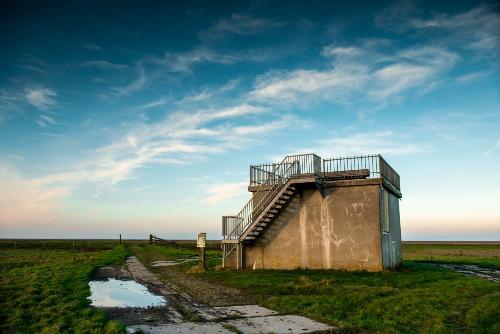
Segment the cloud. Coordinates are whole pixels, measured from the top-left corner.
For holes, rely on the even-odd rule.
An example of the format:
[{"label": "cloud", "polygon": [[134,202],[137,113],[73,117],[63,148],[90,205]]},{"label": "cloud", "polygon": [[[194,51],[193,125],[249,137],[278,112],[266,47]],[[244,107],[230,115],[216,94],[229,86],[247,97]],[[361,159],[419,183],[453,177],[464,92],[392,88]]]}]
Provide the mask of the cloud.
[{"label": "cloud", "polygon": [[22,112],[22,110],[17,103],[21,100],[24,100],[24,95],[11,91],[0,89],[0,124],[1,124],[14,116],[14,114]]},{"label": "cloud", "polygon": [[226,201],[235,199],[240,200],[242,196],[247,193],[247,189],[248,183],[246,180],[241,182],[227,183],[216,183],[206,186],[205,192],[205,196],[202,201],[203,202],[209,204],[217,204]]},{"label": "cloud", "polygon": [[483,153],[484,156],[488,157],[492,155],[494,153],[500,149],[500,139],[498,139],[490,148]]},{"label": "cloud", "polygon": [[[248,104],[243,104],[223,109],[204,109],[193,112],[179,111],[171,114],[163,120],[149,124],[141,122],[136,123],[130,131],[120,135],[109,144],[98,149],[94,158],[75,167],[70,171],[53,174],[38,178],[32,181],[40,185],[62,184],[68,187],[75,186],[84,183],[96,183],[98,191],[111,187],[118,183],[131,178],[133,172],[142,167],[158,164],[163,165],[174,165],[191,164],[202,160],[211,155],[223,153],[232,150],[240,150],[251,143],[255,144],[259,142],[257,134],[273,133],[285,128],[295,126],[303,120],[288,116],[274,116],[265,108]],[[257,120],[254,115],[262,115]]]},{"label": "cloud", "polygon": [[406,143],[402,135],[389,130],[379,130],[377,131],[361,132],[335,136],[329,139],[316,141],[316,145],[312,147],[296,150],[283,155],[280,159],[287,155],[294,154],[301,154],[313,152],[324,158],[373,154],[380,154],[390,156],[394,156],[415,154],[427,151],[428,149],[422,145],[411,143]]},{"label": "cloud", "polygon": [[51,117],[47,115],[42,114],[38,116],[40,118],[34,121],[41,127],[47,127],[48,125],[52,125],[57,124],[55,120]]},{"label": "cloud", "polygon": [[40,110],[46,110],[51,107],[52,107],[56,104],[56,100],[53,98],[57,96],[56,91],[48,88],[29,88],[25,90],[25,97],[27,102],[35,107]]},{"label": "cloud", "polygon": [[115,86],[111,87],[112,90],[117,93],[121,95],[127,95],[133,92],[140,90],[145,86],[148,81],[148,78],[146,74],[145,69],[142,63],[140,62],[139,62],[136,69],[137,75],[137,76],[133,81],[128,84],[124,86]]},{"label": "cloud", "polygon": [[102,48],[99,46],[95,44],[87,43],[86,44],[82,44],[81,46],[86,49],[88,50],[95,51],[100,51]]},{"label": "cloud", "polygon": [[160,186],[159,184],[155,184],[153,185],[144,186],[136,188],[135,189],[131,191],[135,193],[137,192],[141,192],[145,190],[156,188]]},{"label": "cloud", "polygon": [[212,26],[198,34],[199,38],[204,40],[219,39],[232,34],[241,35],[253,35],[262,33],[274,28],[280,27],[284,23],[268,19],[260,18],[245,14],[232,14],[231,17],[221,19]]},{"label": "cloud", "polygon": [[258,101],[272,104],[307,103],[318,101],[331,101],[339,104],[364,103],[373,106],[384,106],[389,103],[397,103],[408,95],[417,93],[417,89],[424,93],[434,89],[443,76],[459,59],[455,53],[441,47],[430,45],[415,46],[396,51],[387,47],[388,42],[384,40],[366,40],[358,46],[342,46],[334,45],[325,47],[321,54],[332,62],[326,69],[298,69],[286,71],[272,71],[258,77],[255,81],[253,90],[249,94],[249,98]]},{"label": "cloud", "polygon": [[129,66],[125,64],[123,64],[113,63],[106,60],[95,60],[91,61],[88,61],[80,64],[77,66],[86,67],[95,67],[101,70],[120,70],[129,68]]},{"label": "cloud", "polygon": [[460,140],[466,137],[468,133],[472,133],[476,131],[484,132],[489,130],[494,132],[499,130],[500,113],[496,111],[483,112],[477,109],[473,111],[463,110],[444,111],[435,110],[422,114],[416,119],[416,127],[414,130],[417,135],[420,136],[432,134],[440,137],[440,139],[451,140],[451,141]]},{"label": "cloud", "polygon": [[456,43],[459,42],[461,46],[475,50],[489,50],[494,52],[498,56],[498,51],[500,36],[498,33],[500,30],[500,14],[492,10],[488,6],[482,5],[465,12],[454,15],[435,13],[430,19],[415,18],[409,22],[409,26],[417,29],[428,30],[442,30],[448,32],[448,38]]},{"label": "cloud", "polygon": [[47,62],[40,57],[35,54],[26,52],[21,52],[17,59],[17,65],[22,68],[29,71],[34,72],[37,74],[45,75],[49,72],[47,70],[48,66]]},{"label": "cloud", "polygon": [[450,14],[438,12],[434,12],[424,18],[422,14],[411,1],[400,1],[395,5],[384,10],[376,17],[375,22],[378,27],[383,29],[400,33],[406,33],[410,31],[418,33],[434,32],[439,34],[434,36],[436,43],[461,48],[465,48],[477,53],[488,54],[494,56],[497,60],[500,38],[498,32],[500,29],[500,15],[493,6],[481,5],[473,8],[467,11],[455,14]]},{"label": "cloud", "polygon": [[138,110],[144,110],[159,107],[167,104],[171,99],[163,97],[160,97],[160,98],[133,108],[133,109]]},{"label": "cloud", "polygon": [[15,170],[4,165],[0,165],[0,198],[0,226],[3,228],[9,227],[36,226],[47,224],[54,222],[57,216],[57,211],[63,203],[61,203],[68,190],[60,187],[50,188],[41,187],[31,180],[27,180],[21,177]]},{"label": "cloud", "polygon": [[163,57],[156,57],[152,58],[152,61],[163,66],[163,68],[169,72],[178,72],[191,73],[191,69],[193,65],[205,63],[222,64],[232,64],[241,59],[241,56],[233,53],[222,53],[206,47],[200,47],[184,52],[176,53],[166,52]]}]

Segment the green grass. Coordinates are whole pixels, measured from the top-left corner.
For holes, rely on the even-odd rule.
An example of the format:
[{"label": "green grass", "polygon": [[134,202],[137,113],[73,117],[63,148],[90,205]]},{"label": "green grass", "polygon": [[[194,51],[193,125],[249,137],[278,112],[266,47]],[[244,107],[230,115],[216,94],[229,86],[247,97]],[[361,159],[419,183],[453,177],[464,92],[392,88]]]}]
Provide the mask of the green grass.
[{"label": "green grass", "polygon": [[229,271],[221,272],[210,270],[199,275],[204,279],[248,290],[263,296],[262,303],[266,306],[284,313],[299,314],[338,326],[346,331],[370,331],[394,333],[432,333],[473,332],[476,327],[480,333],[495,332],[499,325],[500,315],[500,290],[498,284],[476,278],[466,277],[458,273],[440,270],[430,265],[415,263],[408,263],[401,270],[381,273],[295,270],[289,271],[249,271],[239,272]]},{"label": "green grass", "polygon": [[[338,327],[345,332],[420,333],[500,333],[500,284],[441,269],[423,261],[469,263],[499,268],[498,245],[406,245],[404,252],[405,264],[400,270],[377,273],[359,272],[296,270],[243,271],[217,270],[221,254],[216,245],[207,252],[209,270],[203,272],[189,271],[194,264],[190,262],[164,269],[181,271],[193,278],[242,289],[246,294],[254,296],[259,303],[284,313],[304,315]],[[117,240],[75,240],[75,247],[72,240],[32,241],[4,241],[0,242],[0,333],[124,333],[124,325],[115,321],[109,321],[103,311],[89,307],[88,297],[90,293],[88,283],[92,273],[99,266],[121,263],[131,250],[146,264],[158,260],[168,260],[198,256],[198,251],[193,243],[186,242],[169,245],[148,245],[144,241],[129,242],[117,247]]]},{"label": "green grass", "polygon": [[451,244],[447,243],[441,244],[407,244],[404,244],[404,260],[409,261],[435,263],[472,264],[491,268],[500,269],[500,244]]},{"label": "green grass", "polygon": [[[194,243],[189,246],[183,245],[175,245],[171,246],[163,245],[155,245],[143,244],[129,245],[132,252],[142,263],[148,264],[154,261],[165,260],[188,259],[199,255],[199,251]],[[213,249],[206,249],[206,258],[215,258],[219,259],[221,256],[221,251]]]},{"label": "green grass", "polygon": [[[500,284],[442,269],[433,265],[406,260],[405,265],[398,270],[377,273],[324,270],[319,271],[307,270],[265,270],[251,271],[215,270],[221,261],[216,258],[221,254],[215,251],[208,263],[208,270],[204,272],[189,271],[193,264],[187,263],[178,265],[168,270],[179,270],[194,278],[241,289],[250,295],[257,296],[256,300],[261,304],[283,313],[303,315],[335,326],[344,332],[415,333],[500,333]],[[190,255],[197,254],[197,250],[159,248],[151,246],[136,246],[130,249],[146,263],[155,260],[170,259]],[[472,257],[472,263],[488,266],[497,263],[495,258]],[[468,264],[469,257],[455,256],[455,260]],[[418,246],[424,250],[444,248],[434,247],[426,248]]]},{"label": "green grass", "polygon": [[90,293],[88,282],[93,271],[99,266],[122,263],[128,252],[125,246],[119,246],[110,250],[96,251],[83,251],[28,249],[6,249],[0,250],[1,273],[0,278],[0,332],[5,333],[124,333],[125,329],[122,323],[114,321],[109,321],[103,311],[89,307],[88,297]]}]

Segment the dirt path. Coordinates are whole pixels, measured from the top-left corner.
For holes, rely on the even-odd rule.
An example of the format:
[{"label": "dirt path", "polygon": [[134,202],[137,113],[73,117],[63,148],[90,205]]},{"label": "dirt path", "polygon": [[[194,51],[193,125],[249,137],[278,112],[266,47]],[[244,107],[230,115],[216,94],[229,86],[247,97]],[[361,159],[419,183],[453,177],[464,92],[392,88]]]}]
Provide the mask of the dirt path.
[{"label": "dirt path", "polygon": [[439,264],[438,266],[441,268],[447,269],[462,273],[468,276],[473,276],[478,277],[496,282],[500,282],[500,270],[484,268],[474,265],[447,264]]},{"label": "dirt path", "polygon": [[253,303],[257,301],[256,296],[250,296],[238,289],[226,287],[210,283],[204,280],[189,276],[172,266],[156,270],[169,282],[174,282],[180,288],[185,291],[190,295],[195,297],[199,302],[213,306],[226,306]]},{"label": "dirt path", "polygon": [[[256,305],[213,306],[197,302],[177,284],[186,285],[189,289],[205,297],[213,295],[222,300],[218,303],[235,303],[234,295],[243,296],[238,290],[231,291],[219,286],[198,280],[189,279],[176,270],[168,270],[167,282],[160,280],[157,275],[148,270],[135,256],[127,258],[126,264],[122,267],[109,267],[101,268],[95,273],[94,280],[105,280],[109,278],[124,280],[133,280],[146,286],[150,291],[166,297],[167,302],[166,306],[143,308],[121,307],[104,307],[110,318],[123,321],[127,327],[127,333],[160,333],[164,334],[175,333],[217,333],[221,334],[270,332],[277,333],[296,333],[329,332],[334,328],[308,318],[294,315],[280,315],[275,311]],[[210,303],[214,304],[213,297]]]}]

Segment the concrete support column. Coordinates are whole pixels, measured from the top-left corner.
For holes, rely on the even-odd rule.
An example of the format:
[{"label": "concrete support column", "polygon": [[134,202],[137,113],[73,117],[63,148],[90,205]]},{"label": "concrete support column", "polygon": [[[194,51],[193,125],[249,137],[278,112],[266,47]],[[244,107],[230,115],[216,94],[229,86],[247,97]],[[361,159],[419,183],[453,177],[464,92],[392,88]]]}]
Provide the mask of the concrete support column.
[{"label": "concrete support column", "polygon": [[225,268],[226,252],[226,244],[224,243],[222,243],[222,250],[223,254],[222,259],[222,267]]},{"label": "concrete support column", "polygon": [[244,243],[240,242],[237,245],[237,265],[237,270],[241,270],[243,267],[243,244]]}]

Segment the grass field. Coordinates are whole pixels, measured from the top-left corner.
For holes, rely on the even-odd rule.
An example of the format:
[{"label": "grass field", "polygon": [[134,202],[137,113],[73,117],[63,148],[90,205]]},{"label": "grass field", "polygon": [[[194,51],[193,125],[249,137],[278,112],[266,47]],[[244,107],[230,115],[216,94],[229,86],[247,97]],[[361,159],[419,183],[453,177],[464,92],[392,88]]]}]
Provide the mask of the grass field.
[{"label": "grass field", "polygon": [[500,269],[500,243],[485,243],[483,244],[473,243],[404,243],[404,259],[408,261],[438,263],[474,264],[486,267]]},{"label": "grass field", "polygon": [[[206,272],[192,271],[193,261],[168,268],[194,279],[241,289],[255,301],[284,313],[301,314],[336,326],[343,332],[414,333],[500,333],[500,284],[441,269],[434,265],[422,262],[441,262],[470,263],[495,268],[499,267],[498,245],[438,245],[406,244],[405,249],[405,265],[399,270],[376,273],[359,272],[294,270],[284,271],[224,271],[219,268],[221,254],[216,245],[207,251],[209,268]],[[0,240],[0,333],[124,333],[124,325],[108,320],[104,312],[88,307],[89,288],[87,284],[94,269],[98,266],[121,263],[127,255],[133,253],[146,264],[152,261],[193,257],[198,254],[194,243],[185,242],[166,246],[150,246],[144,241],[128,241],[119,247],[117,240],[87,240],[79,241],[63,240],[42,241],[16,240]]]},{"label": "grass field", "polygon": [[[285,313],[304,315],[339,327],[342,332],[419,333],[500,333],[500,285],[496,283],[441,269],[434,265],[420,262],[426,261],[426,256],[432,256],[434,262],[447,262],[472,263],[489,267],[499,266],[499,258],[494,256],[497,246],[483,245],[466,246],[445,244],[447,245],[405,245],[405,254],[410,254],[411,261],[405,256],[405,264],[401,269],[379,273],[335,271],[331,270],[317,271],[300,270],[250,271],[239,272],[219,269],[220,259],[213,258],[208,261],[208,270],[204,272],[191,271],[192,263],[185,263],[165,270],[178,270],[191,277],[244,290],[246,295],[254,296],[253,300],[263,305]],[[179,256],[178,250],[163,250],[157,251],[155,246],[136,246],[131,249],[145,263],[163,259],[161,253],[165,254],[165,259],[171,259]],[[462,253],[452,254],[461,249]]]},{"label": "grass field", "polygon": [[[5,333],[124,333],[126,328],[120,323],[108,320],[104,312],[88,307],[89,303],[87,298],[90,294],[88,283],[90,277],[95,267],[122,262],[128,254],[128,250],[123,246],[114,245],[111,249],[103,250],[84,249],[82,245],[79,250],[51,249],[33,249],[32,244],[26,243],[26,248],[4,249],[0,250],[0,263],[1,267],[0,286],[0,332]],[[106,248],[107,243],[100,244],[94,240],[94,247],[101,249]]]}]

